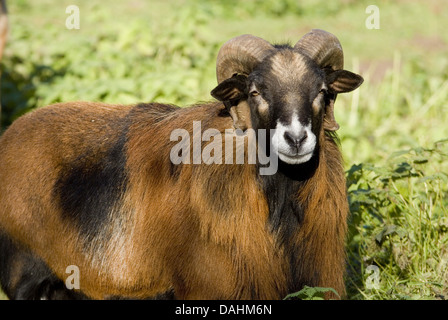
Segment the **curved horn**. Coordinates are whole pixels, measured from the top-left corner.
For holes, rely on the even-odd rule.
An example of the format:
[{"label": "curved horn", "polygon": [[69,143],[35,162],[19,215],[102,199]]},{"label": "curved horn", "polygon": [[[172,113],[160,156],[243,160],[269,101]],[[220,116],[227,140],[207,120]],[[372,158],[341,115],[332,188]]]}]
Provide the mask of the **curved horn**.
[{"label": "curved horn", "polygon": [[[305,35],[298,41],[294,47],[294,49],[299,51],[314,60],[320,68],[334,71],[343,69],[344,60],[342,47],[336,36],[326,31],[318,29],[314,29]],[[324,128],[329,131],[335,131],[339,129],[339,125],[336,121],[334,115],[334,104],[337,95],[334,93],[325,109]]]},{"label": "curved horn", "polygon": [[274,48],[270,43],[263,39],[252,35],[246,34],[234,38],[223,44],[218,54],[216,66],[216,71],[218,83],[219,83],[231,77],[236,73],[246,74],[246,75],[250,74],[257,64],[263,60]]},{"label": "curved horn", "polygon": [[343,69],[343,51],[340,43],[336,36],[326,31],[318,29],[314,29],[302,37],[296,44],[294,48],[295,49],[305,54],[315,61],[321,68],[330,68],[334,71]]}]

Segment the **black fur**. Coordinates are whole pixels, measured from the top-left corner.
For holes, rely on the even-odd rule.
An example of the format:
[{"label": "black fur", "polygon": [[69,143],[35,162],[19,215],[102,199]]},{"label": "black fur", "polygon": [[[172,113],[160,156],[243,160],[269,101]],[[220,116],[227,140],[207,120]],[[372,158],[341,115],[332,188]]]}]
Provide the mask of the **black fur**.
[{"label": "black fur", "polygon": [[291,165],[279,160],[277,173],[270,175],[260,175],[261,182],[269,207],[269,226],[271,231],[276,233],[280,244],[287,243],[292,235],[297,232],[303,220],[304,209],[297,199],[298,191],[305,181],[312,177],[318,165],[318,151],[315,151],[315,154],[311,160],[305,163],[297,165]]},{"label": "black fur", "polygon": [[[305,208],[298,202],[297,197],[298,191],[306,180],[310,179],[318,166],[318,150],[311,160],[305,163],[297,165],[291,165],[279,160],[278,167],[278,171],[273,175],[260,175],[261,184],[263,188],[269,207],[269,215],[268,226],[272,233],[276,235],[278,245],[288,249],[287,254],[290,260],[290,265],[296,265],[297,259],[300,259],[301,250],[300,246],[295,246],[290,242],[292,236],[298,232],[304,219]],[[289,284],[288,292],[294,292],[299,290],[303,287],[302,278],[297,270],[291,270],[291,281]]]},{"label": "black fur", "polygon": [[[142,103],[135,106],[126,117],[117,120],[115,127],[118,132],[118,140],[112,144],[102,153],[95,149],[95,145],[91,150],[86,150],[74,160],[61,165],[59,176],[53,188],[53,199],[62,207],[62,217],[70,220],[79,227],[81,233],[87,238],[87,242],[100,234],[103,227],[112,219],[111,213],[121,201],[121,197],[126,191],[128,180],[126,169],[126,153],[127,133],[131,124],[140,125],[147,125],[145,114],[154,122],[162,121],[168,115],[179,108],[175,106],[154,103],[148,104]],[[173,170],[174,178],[179,173]]]},{"label": "black fur", "polygon": [[[170,290],[155,295],[151,297],[144,298],[144,300],[175,300],[175,293],[173,289],[170,289]],[[109,296],[105,298],[107,299],[105,300],[133,300],[135,299],[130,297],[116,296]]]},{"label": "black fur", "polygon": [[125,165],[126,165],[125,147],[126,139],[124,131],[118,141],[103,155],[93,157],[89,154],[80,155],[76,161],[66,164],[60,172],[59,177],[53,189],[53,196],[62,209],[62,216],[73,221],[79,227],[81,232],[88,237],[96,235],[108,220],[110,213],[119,201],[126,188],[127,180]]},{"label": "black fur", "polygon": [[179,179],[181,171],[182,171],[182,164],[174,164],[170,161],[169,165],[170,171],[170,175],[173,180],[176,181]]},{"label": "black fur", "polygon": [[292,49],[292,46],[288,43],[284,43],[286,44],[276,44],[272,45],[277,49],[281,49],[279,50],[286,49]]},{"label": "black fur", "polygon": [[208,193],[213,195],[213,197],[206,197],[209,205],[213,212],[218,212],[225,215],[231,214],[232,206],[229,205],[228,200],[235,197],[232,192],[227,186],[222,183],[222,181],[230,180],[237,181],[241,176],[240,171],[232,168],[233,167],[225,164],[221,164],[219,170],[214,171],[213,175],[213,179],[205,179],[204,190]]},{"label": "black fur", "polygon": [[63,281],[57,278],[44,262],[30,251],[16,243],[2,232],[0,232],[0,282],[4,291],[9,299],[20,300],[53,300],[76,299],[84,299],[87,297],[78,291],[67,289]]}]

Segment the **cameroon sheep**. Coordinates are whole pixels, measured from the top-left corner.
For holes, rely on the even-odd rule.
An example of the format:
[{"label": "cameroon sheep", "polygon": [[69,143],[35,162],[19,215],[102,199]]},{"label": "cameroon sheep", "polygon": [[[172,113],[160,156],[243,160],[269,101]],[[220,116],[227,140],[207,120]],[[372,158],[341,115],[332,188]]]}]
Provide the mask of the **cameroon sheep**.
[{"label": "cameroon sheep", "polygon": [[[35,110],[16,120],[0,138],[0,284],[10,299],[110,299],[121,298],[144,299],[279,299],[306,286],[332,287],[343,297],[344,285],[346,221],[348,212],[343,165],[335,133],[338,128],[333,112],[336,95],[356,89],[363,81],[362,77],[343,69],[343,57],[341,45],[335,36],[322,30],[312,30],[294,46],[274,45],[256,36],[244,35],[230,40],[221,47],[217,61],[218,86],[211,93],[219,101],[183,108],[155,103],[126,106],[84,102],[62,103]],[[171,136],[177,128],[194,138],[210,129],[220,133],[199,148],[202,153],[214,140],[230,134],[234,140],[243,133],[244,143],[225,149],[223,157],[232,158],[238,150],[260,139],[259,130],[270,130],[269,143],[257,151],[279,158],[277,170],[271,174],[260,174],[267,165],[260,163],[200,163],[188,161],[172,163],[173,149],[181,143]],[[65,288],[66,268],[73,265],[80,269],[80,289]],[[201,131],[194,133],[193,121],[200,121]],[[198,147],[188,145],[187,154],[193,156]],[[246,134],[251,129],[256,135]],[[337,297],[329,293],[326,298]]]}]

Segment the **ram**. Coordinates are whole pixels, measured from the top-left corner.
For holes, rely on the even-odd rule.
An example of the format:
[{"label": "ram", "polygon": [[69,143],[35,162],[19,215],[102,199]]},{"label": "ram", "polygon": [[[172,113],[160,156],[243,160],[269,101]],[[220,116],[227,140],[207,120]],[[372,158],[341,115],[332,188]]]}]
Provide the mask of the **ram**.
[{"label": "ram", "polygon": [[[302,37],[295,46],[275,45],[253,35],[244,35],[231,39],[221,47],[217,61],[218,86],[211,93],[219,101],[182,108],[163,104],[112,105],[82,102],[64,103],[38,109],[19,118],[6,130],[0,140],[0,283],[10,299],[55,299],[74,298],[109,299],[121,298],[142,299],[280,299],[306,285],[334,288],[340,295],[344,296],[345,242],[348,209],[342,160],[334,130],[338,128],[333,112],[336,94],[353,90],[363,82],[362,77],[343,69],[343,57],[341,45],[335,36],[322,30],[314,30]],[[257,151],[278,157],[278,169],[271,174],[260,174],[261,163],[173,163],[169,157],[179,141],[173,141],[171,133],[178,128],[192,136],[194,121],[200,122],[202,133],[212,128],[219,135],[245,136],[245,144],[235,145],[233,152],[260,139],[259,130],[269,130],[269,143]],[[76,266],[79,271],[79,289],[69,290],[65,285],[67,266]],[[193,155],[195,146],[189,146],[186,154]],[[327,298],[337,297],[330,293]]]}]

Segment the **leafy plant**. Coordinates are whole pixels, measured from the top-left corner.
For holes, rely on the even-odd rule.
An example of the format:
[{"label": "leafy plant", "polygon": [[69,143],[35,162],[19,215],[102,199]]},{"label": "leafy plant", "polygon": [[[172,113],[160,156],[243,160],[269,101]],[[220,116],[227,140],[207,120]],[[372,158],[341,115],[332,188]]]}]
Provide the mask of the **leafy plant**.
[{"label": "leafy plant", "polygon": [[[351,215],[349,249],[350,266],[348,284],[352,291],[351,296],[355,298],[396,299],[409,298],[416,299],[446,297],[448,281],[448,235],[447,231],[448,191],[448,172],[446,166],[448,158],[448,140],[436,142],[432,148],[413,148],[392,154],[385,166],[367,164],[355,165],[348,170],[347,177]],[[365,287],[367,275],[366,268],[371,264],[379,267],[381,279],[381,289],[371,290]]]},{"label": "leafy plant", "polygon": [[303,286],[305,287],[301,290],[295,293],[290,294],[285,297],[284,300],[291,300],[295,299],[306,300],[324,300],[325,296],[326,293],[330,292],[334,293],[337,297],[340,297],[338,293],[332,288],[315,287]]}]

